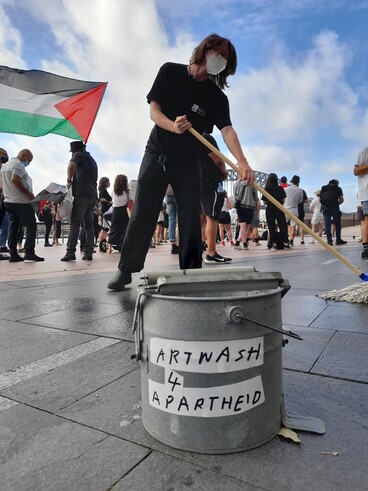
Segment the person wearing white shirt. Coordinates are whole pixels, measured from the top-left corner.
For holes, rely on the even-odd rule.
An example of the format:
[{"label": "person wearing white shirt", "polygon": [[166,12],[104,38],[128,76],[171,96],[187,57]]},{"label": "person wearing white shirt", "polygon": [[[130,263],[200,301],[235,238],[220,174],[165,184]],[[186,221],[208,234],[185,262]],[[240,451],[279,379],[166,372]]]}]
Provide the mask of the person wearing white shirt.
[{"label": "person wearing white shirt", "polygon": [[[286,194],[286,199],[284,205],[286,209],[287,209],[296,216],[298,216],[298,205],[303,202],[303,191],[299,188],[300,176],[294,175],[291,180],[291,184],[284,189]],[[296,228],[297,223],[290,219],[288,223],[289,246],[292,247],[294,246],[293,240],[294,240]]]},{"label": "person wearing white shirt", "polygon": [[362,238],[363,250],[361,256],[364,259],[368,258],[368,147],[365,147],[358,155],[357,160],[353,170],[354,175],[358,177],[358,198],[361,204],[364,217],[364,221],[361,222]]},{"label": "person wearing white shirt", "polygon": [[[9,217],[8,245],[10,252],[9,262],[32,261],[44,261],[44,259],[35,254],[35,243],[37,230],[37,226],[35,212],[31,204],[34,195],[32,189],[32,180],[28,174],[26,168],[33,159],[33,153],[28,149],[23,149],[18,153],[17,157],[12,158],[1,167],[1,176],[4,199],[4,205]],[[19,255],[17,249],[17,238],[19,227],[21,222],[27,229],[24,247],[25,253],[24,257]]]}]

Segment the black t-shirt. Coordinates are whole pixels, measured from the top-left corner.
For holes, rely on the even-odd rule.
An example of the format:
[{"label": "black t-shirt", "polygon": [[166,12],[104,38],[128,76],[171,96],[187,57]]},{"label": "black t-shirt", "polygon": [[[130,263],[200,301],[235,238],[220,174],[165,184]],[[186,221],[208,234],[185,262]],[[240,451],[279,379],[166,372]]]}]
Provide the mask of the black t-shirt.
[{"label": "black t-shirt", "polygon": [[94,198],[97,200],[97,184],[98,170],[96,161],[93,158],[88,152],[84,151],[85,152],[77,152],[72,155],[71,160],[76,164],[72,186],[73,196],[81,197]]},{"label": "black t-shirt", "polygon": [[[110,202],[112,201],[112,197],[109,194],[106,188],[104,188],[99,191],[99,199],[103,198]],[[109,210],[110,206],[109,203],[105,202],[101,202],[101,212],[104,213]]]},{"label": "black t-shirt", "polygon": [[[327,185],[321,187],[320,199],[321,203],[323,206],[327,206],[338,207],[340,204],[339,197],[343,196],[343,192],[341,188],[339,186],[332,184],[327,184]],[[325,203],[323,200],[327,198],[324,195],[327,190],[327,196],[328,202]]]},{"label": "black t-shirt", "polygon": [[[160,68],[152,87],[147,96],[147,102],[155,101],[159,104],[163,113],[170,119],[174,121],[177,116],[186,115],[193,127],[201,134],[208,128],[214,125],[221,130],[223,127],[231,125],[228,98],[217,85],[208,79],[201,82],[195,80],[188,75],[186,64],[166,63]],[[155,125],[150,135],[147,146],[147,150],[163,154],[187,165],[193,162],[197,163],[199,155],[200,142],[189,132],[179,135],[163,129]]]},{"label": "black t-shirt", "polygon": [[[220,182],[222,183],[222,174],[214,162],[209,155],[212,151],[202,144],[200,152],[200,162],[201,180],[202,192],[212,192],[217,190],[217,187]],[[218,146],[216,141],[211,135],[207,134],[203,134],[202,136],[207,139],[210,143],[218,149]]]},{"label": "black t-shirt", "polygon": [[303,196],[303,202],[298,204],[298,218],[302,217],[303,219],[305,215],[304,205],[304,201],[305,203],[308,199],[306,192],[302,188]]},{"label": "black t-shirt", "polygon": [[[274,198],[280,203],[283,204],[283,201],[286,197],[285,189],[280,186],[276,186],[278,187],[268,187],[270,188],[265,187],[265,191],[266,191]],[[267,200],[266,196],[262,196],[262,200],[266,203],[268,209],[273,211],[277,211],[278,209],[274,204]]]}]

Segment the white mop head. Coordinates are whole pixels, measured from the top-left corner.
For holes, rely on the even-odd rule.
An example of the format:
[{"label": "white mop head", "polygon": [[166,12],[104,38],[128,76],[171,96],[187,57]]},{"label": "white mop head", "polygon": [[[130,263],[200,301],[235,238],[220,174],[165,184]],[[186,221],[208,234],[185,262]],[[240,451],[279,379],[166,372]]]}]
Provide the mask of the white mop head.
[{"label": "white mop head", "polygon": [[355,284],[340,290],[334,290],[323,293],[316,295],[320,298],[327,300],[339,301],[343,301],[353,303],[368,303],[368,282],[363,283]]}]

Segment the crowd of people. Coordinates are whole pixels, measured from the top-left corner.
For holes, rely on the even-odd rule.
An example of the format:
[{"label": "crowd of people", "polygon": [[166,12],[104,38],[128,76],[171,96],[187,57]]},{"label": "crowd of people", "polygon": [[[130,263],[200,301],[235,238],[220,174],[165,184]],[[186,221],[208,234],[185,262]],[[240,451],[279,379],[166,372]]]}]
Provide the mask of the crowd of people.
[{"label": "crowd of people", "polygon": [[[98,166],[82,141],[70,142],[71,157],[67,167],[67,187],[72,189],[73,200],[66,251],[61,261],[75,261],[78,239],[83,253],[82,260],[92,261],[96,243],[108,240],[110,253],[114,248],[121,253],[117,272],[107,285],[110,290],[121,290],[133,280],[131,274],[142,270],[148,249],[168,239],[171,244],[171,253],[179,255],[180,269],[202,268],[202,259],[207,264],[228,264],[232,259],[219,254],[216,246],[225,247],[225,236],[235,250],[248,250],[250,240],[259,245],[258,225],[261,201],[265,204],[268,229],[267,248],[274,249],[293,247],[299,223],[289,218],[265,195],[259,196],[252,185],[254,177],[231,122],[229,103],[224,91],[228,84],[228,77],[236,72],[237,62],[236,49],[228,39],[211,33],[194,50],[188,64],[166,63],[160,68],[147,97],[154,126],[149,137],[140,168],[135,195],[134,206],[126,175],[117,174],[110,196],[110,178],[102,177],[98,182]],[[45,260],[34,253],[37,228],[32,182],[26,167],[34,160],[30,149],[22,149],[16,157],[10,159],[5,149],[0,149],[2,190],[0,222],[0,240],[6,234],[8,256],[0,256],[12,262]],[[335,245],[347,244],[341,237],[341,205],[344,199],[342,190],[337,179],[333,179],[314,193],[316,197],[311,203],[313,229],[320,237],[325,230],[328,245],[333,245],[333,227],[335,231]],[[296,174],[289,180],[270,173],[264,191],[303,222],[308,196],[300,187],[300,178]],[[359,198],[364,219],[362,229],[363,257],[368,257],[368,148],[359,154],[354,170],[359,186]],[[227,175],[224,163],[216,151],[217,143],[211,134],[216,125],[225,144],[236,160],[239,170],[239,178],[234,187],[234,203],[230,202],[223,185]],[[47,201],[40,204],[37,212],[39,220],[45,223],[45,248],[59,244],[61,223],[59,204]],[[23,226],[26,231],[23,257],[19,254],[19,237]],[[202,135],[212,146],[212,151],[196,138],[192,128]],[[233,238],[231,228],[231,214],[235,208],[237,228]],[[304,229],[299,227],[300,242],[304,245]],[[52,223],[54,227],[52,243],[50,237]]]},{"label": "crowd of people", "polygon": [[[97,164],[82,141],[75,141],[70,144],[71,157],[67,167],[67,188],[72,187],[73,201],[66,252],[61,261],[76,261],[76,251],[78,240],[83,253],[82,260],[92,261],[94,249],[98,241],[104,239],[109,231],[109,247],[121,248],[129,218],[127,209],[132,206],[127,176],[120,174],[116,176],[111,197],[106,189],[111,185],[107,176],[100,179],[97,193]],[[44,247],[60,246],[62,219],[60,215],[60,203],[47,200],[35,201],[33,191],[32,180],[26,169],[33,159],[33,153],[28,149],[21,150],[16,157],[9,159],[6,149],[0,148],[1,166],[1,189],[0,234],[2,241],[0,259],[12,262],[26,261],[41,262],[45,259],[35,254],[35,247],[37,228],[37,219],[44,224]],[[107,224],[107,217],[110,207],[112,208],[111,223]],[[26,240],[22,246],[24,232]],[[50,237],[53,227],[52,240]]]}]

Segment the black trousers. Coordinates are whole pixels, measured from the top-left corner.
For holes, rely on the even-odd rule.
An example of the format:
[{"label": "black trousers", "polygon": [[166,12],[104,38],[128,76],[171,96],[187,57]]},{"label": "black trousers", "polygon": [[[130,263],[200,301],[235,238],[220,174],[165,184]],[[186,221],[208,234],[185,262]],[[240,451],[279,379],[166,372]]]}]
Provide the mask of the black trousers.
[{"label": "black trousers", "polygon": [[268,226],[269,233],[268,242],[270,245],[276,241],[276,221],[280,231],[281,239],[284,243],[288,243],[288,237],[287,224],[286,220],[285,215],[281,210],[271,208],[267,204],[266,211],[266,218]]},{"label": "black trousers", "polygon": [[126,230],[129,220],[129,218],[126,206],[121,206],[119,207],[114,207],[112,214],[111,226],[109,234],[109,243],[112,245],[121,247],[124,239]]},{"label": "black trousers", "polygon": [[44,222],[45,226],[45,244],[48,243],[49,243],[49,236],[50,234],[53,221],[52,219]]},{"label": "black trousers", "polygon": [[168,184],[172,186],[174,192],[178,210],[178,218],[180,242],[179,249],[179,263],[181,269],[189,269],[202,268],[202,250],[200,212],[200,184],[199,165],[192,162],[186,163],[177,162],[168,158],[164,166],[158,163],[159,154],[146,151],[141,164],[132,214],[128,225],[123,244],[119,265],[119,269],[128,272],[138,272],[144,267],[144,263],[155,228]]},{"label": "black trousers", "polygon": [[35,243],[37,228],[35,212],[31,204],[5,203],[5,208],[8,213],[9,217],[8,245],[11,255],[17,255],[17,246],[19,229],[21,222],[26,228],[26,240],[24,246],[25,254],[30,255],[34,254],[35,250]]},{"label": "black trousers", "polygon": [[332,241],[331,224],[331,218],[333,218],[336,229],[336,240],[339,241],[341,240],[341,216],[342,214],[338,205],[335,206],[323,206],[323,211],[324,221],[325,227],[326,237],[328,241]]}]

